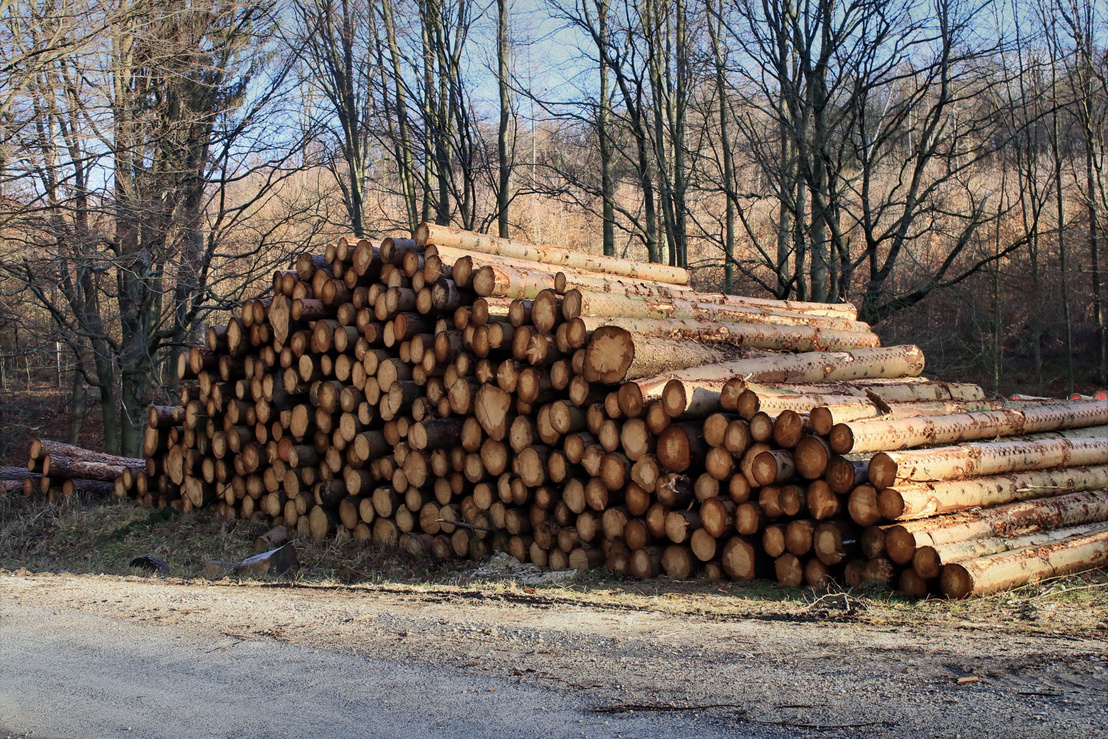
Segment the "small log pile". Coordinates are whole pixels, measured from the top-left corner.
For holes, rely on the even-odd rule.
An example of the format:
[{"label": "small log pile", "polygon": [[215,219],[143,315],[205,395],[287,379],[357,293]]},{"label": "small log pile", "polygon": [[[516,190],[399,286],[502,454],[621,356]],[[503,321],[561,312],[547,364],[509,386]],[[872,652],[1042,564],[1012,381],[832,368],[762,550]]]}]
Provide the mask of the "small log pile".
[{"label": "small log pile", "polygon": [[78,492],[108,495],[118,488],[131,484],[136,474],[146,471],[146,460],[106,454],[55,441],[35,438],[32,442],[26,468],[0,468],[0,477],[3,481],[5,493],[21,490],[24,495],[44,494],[52,502],[62,502]]},{"label": "small log pile", "polygon": [[1023,401],[1005,409],[969,410],[940,416],[846,422],[832,427],[828,441],[835,453],[874,452],[866,464],[867,483],[852,490],[847,506],[853,523],[862,529],[858,538],[859,566],[914,598],[940,592],[953,599],[989,593],[1027,582],[1108,565],[1108,401],[1089,400],[1068,403]]},{"label": "small log pile", "polygon": [[[143,471],[117,479],[115,493],[187,510],[214,505],[224,516],[262,519],[314,537],[347,537],[439,558],[482,557],[497,550],[550,568],[606,568],[638,577],[703,575],[741,580],[770,576],[787,585],[882,580],[917,596],[937,588],[953,555],[939,551],[943,573],[911,582],[904,554],[888,549],[898,517],[881,512],[879,502],[909,488],[932,468],[897,451],[927,444],[982,444],[1007,433],[1055,455],[1031,470],[1108,464],[1105,405],[990,401],[976,385],[926,381],[922,351],[912,346],[883,347],[852,306],[755,299],[693,292],[685,270],[538,246],[422,223],[412,238],[344,239],[274,275],[272,296],[246,301],[239,315],[208,331],[207,344],[180,355],[180,404],[150,408]],[[963,524],[958,542],[1004,539],[1030,547],[1058,547],[1066,538],[1043,539],[1032,527],[1013,532]],[[952,503],[921,503],[907,493],[904,519],[932,520],[914,531],[956,530],[918,514],[943,514]],[[950,455],[943,480],[1014,470],[984,460],[974,469]]]}]

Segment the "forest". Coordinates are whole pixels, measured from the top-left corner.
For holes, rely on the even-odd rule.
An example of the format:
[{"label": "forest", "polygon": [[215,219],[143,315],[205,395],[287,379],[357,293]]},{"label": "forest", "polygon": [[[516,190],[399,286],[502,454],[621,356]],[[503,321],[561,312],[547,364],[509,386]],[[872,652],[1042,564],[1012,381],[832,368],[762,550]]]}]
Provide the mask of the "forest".
[{"label": "forest", "polygon": [[180,353],[247,296],[258,294],[291,257],[339,235],[405,235],[423,220],[586,251],[688,267],[698,288],[746,295],[856,304],[886,344],[909,342],[924,347],[934,376],[976,380],[995,393],[1066,394],[1108,385],[1108,333],[1100,216],[1108,213],[1108,3],[1090,0],[104,0],[0,0],[0,388],[44,380],[64,386],[75,419],[96,401],[110,452],[137,455],[148,404],[164,394]]}]

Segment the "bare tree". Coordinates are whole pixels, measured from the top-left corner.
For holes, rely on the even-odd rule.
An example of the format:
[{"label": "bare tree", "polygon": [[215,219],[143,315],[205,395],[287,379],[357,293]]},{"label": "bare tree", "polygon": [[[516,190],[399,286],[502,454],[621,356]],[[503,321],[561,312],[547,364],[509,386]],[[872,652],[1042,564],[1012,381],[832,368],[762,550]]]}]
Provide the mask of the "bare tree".
[{"label": "bare tree", "polygon": [[327,104],[313,120],[315,138],[325,140],[328,152],[325,161],[342,193],[350,229],[359,238],[366,235],[366,206],[368,169],[373,158],[374,141],[370,133],[372,121],[381,114],[373,95],[374,81],[381,76],[372,53],[376,40],[368,30],[376,27],[372,4],[361,0],[299,0],[291,6],[297,23],[290,44],[297,52],[302,65],[302,84],[319,92]]},{"label": "bare tree", "polygon": [[141,447],[144,411],[156,382],[158,351],[195,338],[200,321],[212,308],[229,307],[276,255],[278,232],[261,211],[289,171],[285,161],[296,146],[281,147],[270,123],[282,114],[274,107],[286,82],[284,62],[267,45],[275,20],[275,6],[215,1],[204,3],[97,5],[44,3],[35,7],[34,23],[23,29],[33,47],[41,30],[68,23],[64,32],[76,37],[89,33],[97,42],[58,58],[36,72],[19,91],[10,120],[20,138],[6,171],[20,186],[3,203],[12,252],[3,262],[3,273],[22,282],[91,365],[83,374],[100,390],[107,448],[135,455]]}]

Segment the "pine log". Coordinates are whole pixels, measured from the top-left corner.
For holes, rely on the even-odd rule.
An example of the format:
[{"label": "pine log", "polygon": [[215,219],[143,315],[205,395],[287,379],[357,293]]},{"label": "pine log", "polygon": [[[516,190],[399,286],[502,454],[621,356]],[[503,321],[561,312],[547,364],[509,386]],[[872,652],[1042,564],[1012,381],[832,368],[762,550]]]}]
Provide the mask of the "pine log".
[{"label": "pine log", "polygon": [[870,482],[880,490],[906,483],[921,483],[964,479],[1015,472],[1075,466],[1108,464],[1108,427],[1101,426],[1029,436],[1019,440],[992,442],[972,442],[954,446],[935,447],[923,450],[879,453],[870,460],[868,471]]},{"label": "pine log", "polygon": [[1018,536],[994,536],[918,547],[912,559],[912,568],[922,578],[926,580],[933,579],[940,576],[944,565],[975,559],[1003,552],[1037,546],[1075,536],[1095,533],[1108,530],[1108,522],[1096,522],[1090,524],[1036,532]]},{"label": "pine log", "polygon": [[269,309],[267,318],[269,322],[275,343],[282,346],[286,343],[289,334],[291,314],[291,306],[290,299],[282,294],[274,297]]},{"label": "pine log", "polygon": [[751,469],[754,478],[758,484],[763,486],[778,485],[793,478],[796,471],[792,450],[783,449],[775,449],[758,454],[754,459]]},{"label": "pine log", "polygon": [[692,319],[709,322],[811,327],[856,332],[869,332],[869,325],[836,314],[828,315],[806,311],[799,306],[812,305],[732,296],[705,295],[700,293],[690,293],[685,300],[678,296],[668,299],[660,299],[573,288],[566,291],[562,305],[562,317],[567,321],[582,317],[633,319]]},{"label": "pine log", "polygon": [[1108,565],[1108,529],[1076,536],[1045,544],[1010,551],[944,566],[941,577],[942,590],[949,598],[964,598],[973,595],[981,595],[1047,578],[1060,576]]},{"label": "pine log", "polygon": [[613,326],[598,329],[591,336],[585,350],[583,377],[589,382],[617,383],[625,380],[656,376],[670,370],[705,366],[724,366],[719,364],[750,355],[749,350],[727,346],[716,346],[701,344],[694,341],[681,341],[666,339],[637,338],[626,329]]},{"label": "pine log", "polygon": [[721,564],[725,573],[733,580],[742,581],[751,581],[766,573],[767,566],[759,543],[747,537],[735,536],[727,541],[722,550],[721,557]]},{"label": "pine log", "polygon": [[813,550],[819,560],[827,566],[832,566],[841,563],[857,546],[854,528],[841,521],[824,521],[816,526],[813,535]]},{"label": "pine log", "polygon": [[[644,398],[650,397],[652,388],[662,388],[672,379],[695,382],[718,381],[721,386],[732,378],[740,377],[749,382],[800,382],[833,381],[914,376],[922,372],[924,364],[923,353],[915,346],[895,346],[882,348],[866,348],[845,352],[813,352],[767,355],[702,366],[691,364],[682,369],[654,376],[647,382],[639,383]],[[590,363],[586,354],[586,376],[608,383],[620,382],[625,379],[638,379],[649,375],[628,376],[635,359],[633,337],[617,329],[603,343],[608,345],[604,351],[598,351]],[[676,358],[670,361],[670,366],[684,364],[683,360]],[[595,333],[589,348],[598,340]]]},{"label": "pine log", "polygon": [[72,452],[68,455],[48,454],[42,458],[41,471],[44,478],[49,477],[57,481],[74,478],[112,482],[129,469],[135,472],[144,471],[146,466],[145,460],[136,458],[112,457],[110,462],[104,458],[109,456],[92,453],[87,456],[79,453],[85,451],[75,447],[76,455]]},{"label": "pine log", "polygon": [[494,237],[430,223],[421,223],[416,228],[414,234],[417,243],[423,246],[434,244],[506,257],[586,270],[684,286],[688,284],[689,272],[681,268],[590,254],[579,251]]},{"label": "pine log", "polygon": [[848,350],[858,348],[879,346],[879,339],[871,332],[811,327],[804,325],[792,326],[757,323],[715,322],[700,319],[658,318],[581,317],[572,320],[583,336],[590,337],[604,327],[622,328],[635,335],[637,345],[642,338],[665,339],[676,341],[786,351],[809,351]]},{"label": "pine log", "polygon": [[882,517],[891,520],[911,520],[980,507],[990,507],[1012,502],[1052,496],[1064,493],[1108,488],[1108,465],[1089,467],[1072,467],[996,475],[974,479],[890,488],[881,491],[878,498],[878,507]]},{"label": "pine log", "polygon": [[[95,451],[61,442],[35,437],[32,441],[29,452],[29,461],[38,462],[48,455],[75,458],[87,461],[92,461],[118,465],[124,467],[134,466],[135,459]],[[28,469],[34,472],[34,468],[29,464]],[[145,460],[137,460],[141,466]],[[183,415],[183,412],[174,415]]]},{"label": "pine log", "polygon": [[1057,497],[1007,504],[997,507],[947,515],[883,527],[885,534],[885,547],[890,559],[900,565],[908,565],[919,547],[993,536],[1015,536],[1045,529],[1054,529],[1099,522],[1108,520],[1108,491],[1100,490],[1067,494]]},{"label": "pine log", "polygon": [[797,473],[806,480],[815,480],[829,472],[828,467],[832,458],[830,446],[825,439],[816,435],[805,435],[794,448],[794,455]]},{"label": "pine log", "polygon": [[699,461],[703,460],[708,448],[704,442],[700,424],[693,422],[674,423],[666,428],[658,438],[656,452],[658,461],[667,469],[676,472],[683,472]]},{"label": "pine log", "polygon": [[876,397],[862,398],[858,397],[846,398],[828,396],[822,405],[812,409],[813,427],[819,433],[828,435],[836,425],[854,421],[908,419],[926,416],[942,416],[965,413],[972,413],[1009,408],[1019,404],[997,399],[973,400],[957,400],[894,402],[888,403]]},{"label": "pine log", "polygon": [[848,511],[853,521],[861,526],[872,526],[882,519],[879,509],[878,500],[879,495],[877,490],[873,486],[864,484],[858,486],[851,491],[848,500]]},{"label": "pine log", "polygon": [[[904,377],[893,379],[874,379],[850,382],[824,383],[797,383],[785,384],[758,382],[739,383],[735,389],[736,394],[749,390],[753,401],[767,404],[765,410],[776,416],[772,408],[790,408],[799,412],[806,412],[817,406],[839,404],[867,409],[866,412],[876,415],[889,412],[885,405],[931,401],[969,402],[983,400],[984,394],[980,387],[972,384],[931,382],[919,377]],[[743,415],[748,417],[762,408],[755,406]],[[820,434],[829,431],[830,425]]]},{"label": "pine log", "polygon": [[1018,409],[1013,409],[887,420],[882,419],[839,424],[832,428],[829,440],[834,451],[841,454],[899,450],[921,446],[944,445],[995,437],[1016,436],[1066,429],[1108,425],[1108,401],[1063,403]]}]

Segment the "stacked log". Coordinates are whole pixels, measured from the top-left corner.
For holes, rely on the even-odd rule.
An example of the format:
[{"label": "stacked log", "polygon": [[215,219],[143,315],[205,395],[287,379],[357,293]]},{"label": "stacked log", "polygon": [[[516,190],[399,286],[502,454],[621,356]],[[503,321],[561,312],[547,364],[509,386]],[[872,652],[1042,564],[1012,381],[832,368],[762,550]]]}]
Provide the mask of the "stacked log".
[{"label": "stacked log", "polygon": [[832,452],[865,454],[867,483],[851,491],[847,507],[854,525],[860,528],[861,569],[874,574],[914,598],[937,592],[954,598],[985,594],[1017,584],[1108,565],[1108,401],[1090,399],[1061,403],[1044,399],[1012,401],[1007,407],[930,416],[873,419],[838,423],[827,435]]},{"label": "stacked log", "polygon": [[[7,482],[17,482],[24,495],[43,494],[52,502],[61,502],[68,499],[76,492],[83,492],[106,495],[123,486],[124,481],[145,470],[146,462],[142,459],[106,454],[51,440],[35,438],[31,443],[27,467],[23,470],[4,468],[0,475]],[[5,484],[5,491],[9,491],[9,485]],[[11,485],[10,489],[15,490],[17,485]]]},{"label": "stacked log", "polygon": [[[884,491],[869,482],[880,464],[869,459],[886,438],[965,441],[995,436],[1054,433],[1054,452],[1097,475],[1098,434],[1081,429],[1108,423],[1087,408],[991,401],[974,385],[925,381],[923,355],[916,346],[884,347],[851,307],[692,292],[685,270],[526,244],[423,223],[413,238],[343,239],[274,275],[272,296],[247,301],[239,314],[179,359],[180,404],[149,409],[145,469],[117,483],[117,493],[186,510],[213,505],[225,516],[262,519],[308,536],[351,538],[439,558],[480,557],[498,550],[553,569],[605,567],[637,577],[702,575],[745,580],[769,575],[788,585],[879,579],[895,584],[904,567],[870,546],[880,518],[861,523],[853,514],[872,498],[875,511]],[[902,505],[913,513],[927,506],[908,493]],[[1028,546],[1057,546],[1057,541],[1035,539]]]}]

